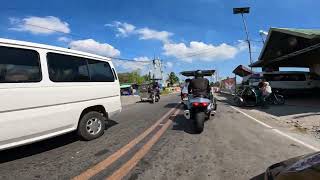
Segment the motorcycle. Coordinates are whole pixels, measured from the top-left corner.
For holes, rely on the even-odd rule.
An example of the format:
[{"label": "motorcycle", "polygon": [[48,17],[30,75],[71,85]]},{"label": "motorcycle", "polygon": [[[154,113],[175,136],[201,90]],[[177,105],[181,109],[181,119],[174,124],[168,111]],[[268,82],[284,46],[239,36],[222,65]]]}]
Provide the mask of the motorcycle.
[{"label": "motorcycle", "polygon": [[154,104],[154,103],[159,101],[160,99],[160,92],[158,88],[154,89],[153,89],[151,84],[141,84],[139,90],[139,94],[141,101],[142,102],[147,100]]},{"label": "motorcycle", "polygon": [[202,132],[204,128],[204,124],[205,120],[207,120],[214,116],[216,112],[215,109],[216,107],[210,99],[205,97],[193,97],[191,94],[189,97],[188,107],[187,105],[187,110],[184,111],[184,115],[186,119],[192,119],[194,124],[195,130],[197,133],[201,133]]},{"label": "motorcycle", "polygon": [[[194,96],[190,94],[188,95],[188,99],[186,102],[186,110],[184,111],[184,115],[186,119],[191,120],[189,119],[193,120],[194,128],[197,133],[201,133],[204,129],[204,122],[209,119],[215,115],[217,106],[215,98],[214,98],[212,93],[208,96],[210,97],[202,96]],[[206,70],[201,72],[204,74],[202,75],[207,76],[212,76],[212,74],[216,71],[212,70]],[[194,76],[195,72],[193,71],[185,71],[181,73],[181,74],[185,76]]]},{"label": "motorcycle", "polygon": [[[235,104],[238,106],[251,106],[264,105],[264,104],[259,97],[259,93],[260,93],[258,89],[253,87],[247,87],[242,90],[237,92],[233,99]],[[280,95],[278,91],[274,90],[269,96],[264,99],[264,102],[269,105],[282,105],[285,103],[285,99],[283,95]]]}]

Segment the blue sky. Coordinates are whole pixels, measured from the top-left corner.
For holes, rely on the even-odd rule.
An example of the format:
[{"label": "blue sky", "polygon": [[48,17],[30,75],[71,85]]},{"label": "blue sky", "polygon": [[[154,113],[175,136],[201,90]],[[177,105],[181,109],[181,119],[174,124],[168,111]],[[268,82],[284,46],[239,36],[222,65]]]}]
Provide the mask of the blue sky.
[{"label": "blue sky", "polygon": [[[232,14],[232,8],[240,6],[251,6],[251,13],[246,17],[250,34],[250,39],[254,40],[253,44],[254,48],[253,58],[257,59],[262,45],[260,41],[259,30],[267,31],[271,27],[310,28],[319,28],[320,14],[318,10],[320,2],[312,0],[270,0],[266,1],[250,0],[141,0],[134,1],[130,0],[100,0],[82,1],[70,0],[66,1],[60,0],[43,1],[39,0],[31,0],[25,1],[11,0],[1,2],[0,13],[0,37],[28,41],[72,48],[108,56],[115,56],[145,61],[152,59],[154,55],[160,57],[166,66],[165,72],[198,69],[218,69],[220,76],[232,76],[232,70],[239,64],[249,65],[248,52],[246,48],[246,44],[242,41],[245,37],[241,16]],[[143,72],[147,72],[147,66],[142,62],[137,63],[117,62],[118,71],[128,71],[144,66]],[[35,26],[43,26],[50,29],[43,29]],[[53,29],[63,33],[48,30]]]}]

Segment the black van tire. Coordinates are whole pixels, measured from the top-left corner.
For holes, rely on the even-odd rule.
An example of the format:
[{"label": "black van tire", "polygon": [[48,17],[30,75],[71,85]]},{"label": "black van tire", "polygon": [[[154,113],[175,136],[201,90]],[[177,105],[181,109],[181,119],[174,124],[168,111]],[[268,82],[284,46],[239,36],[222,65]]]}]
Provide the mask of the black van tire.
[{"label": "black van tire", "polygon": [[[77,131],[78,134],[82,139],[87,141],[95,139],[103,135],[104,134],[105,126],[105,122],[106,120],[104,116],[100,113],[95,111],[91,111],[82,116],[82,118],[80,119]],[[92,134],[88,131],[91,130],[88,126],[91,124],[89,123],[93,123],[98,126],[92,129],[98,130],[96,131],[98,132],[90,131],[94,133]],[[99,129],[96,129],[97,128]]]}]

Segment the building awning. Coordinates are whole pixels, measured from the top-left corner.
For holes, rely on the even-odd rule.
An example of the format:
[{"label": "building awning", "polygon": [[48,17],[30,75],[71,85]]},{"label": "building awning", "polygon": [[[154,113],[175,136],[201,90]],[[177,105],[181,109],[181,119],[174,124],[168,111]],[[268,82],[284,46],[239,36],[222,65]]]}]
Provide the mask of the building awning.
[{"label": "building awning", "polygon": [[243,77],[247,76],[251,74],[253,74],[253,73],[248,67],[241,65],[240,65],[234,69],[233,72],[235,74],[241,77]]},{"label": "building awning", "polygon": [[265,44],[262,50],[258,61],[251,64],[250,67],[309,67],[315,64],[319,64],[320,62],[318,59],[320,56],[320,30],[312,29],[300,29],[278,28],[270,28],[267,39]]}]

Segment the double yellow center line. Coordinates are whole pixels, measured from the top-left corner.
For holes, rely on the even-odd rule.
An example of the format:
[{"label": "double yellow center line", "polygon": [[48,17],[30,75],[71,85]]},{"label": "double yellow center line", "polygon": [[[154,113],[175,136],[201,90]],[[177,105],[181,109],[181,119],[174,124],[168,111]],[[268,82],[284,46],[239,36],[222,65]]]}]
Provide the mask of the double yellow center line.
[{"label": "double yellow center line", "polygon": [[161,118],[154,124],[138,136],[110,156],[100,162],[92,167],[83,172],[79,175],[73,178],[73,180],[80,180],[89,179],[108,167],[127,153],[145,138],[153,131],[160,126],[162,127],[152,136],[150,140],[145,143],[133,156],[132,158],[125,163],[111,175],[106,179],[116,180],[121,179],[129,173],[137,164],[149,151],[152,147],[160,138],[164,133],[170,126],[173,121],[169,120],[162,124],[165,120],[169,119],[170,115],[173,113],[174,116],[180,112],[179,105],[177,105],[169,111]]}]

